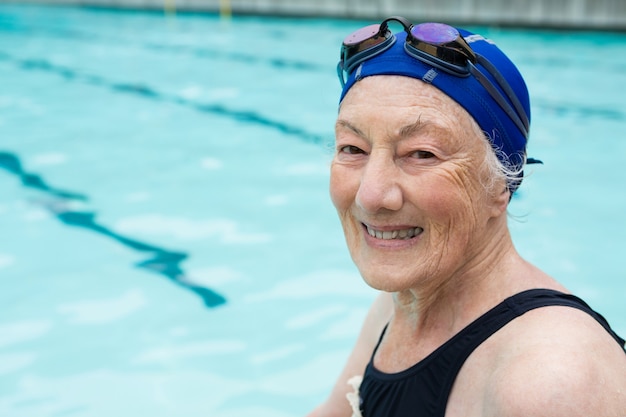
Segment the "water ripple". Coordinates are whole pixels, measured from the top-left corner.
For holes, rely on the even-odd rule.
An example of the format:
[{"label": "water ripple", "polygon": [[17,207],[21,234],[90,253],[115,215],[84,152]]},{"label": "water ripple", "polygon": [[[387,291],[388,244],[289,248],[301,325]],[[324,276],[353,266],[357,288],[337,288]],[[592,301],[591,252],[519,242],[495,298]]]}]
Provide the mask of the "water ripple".
[{"label": "water ripple", "polygon": [[218,104],[212,104],[196,102],[178,95],[163,93],[149,86],[136,83],[118,83],[98,75],[85,73],[65,66],[55,64],[45,59],[24,59],[16,58],[0,50],[0,60],[12,62],[24,70],[44,71],[58,75],[69,81],[82,82],[89,84],[108,88],[118,93],[129,94],[151,100],[177,104],[201,112],[228,118],[241,122],[269,128],[290,136],[294,136],[305,142],[317,144],[326,143],[323,136],[307,131],[301,127],[269,118],[253,111],[237,110]]},{"label": "water ripple", "polygon": [[226,300],[222,295],[204,286],[194,284],[194,280],[189,278],[180,265],[189,256],[185,252],[173,251],[127,237],[96,221],[96,212],[75,209],[76,201],[82,202],[88,200],[85,195],[50,186],[41,176],[24,170],[20,160],[16,155],[5,151],[0,151],[0,168],[5,170],[19,178],[25,187],[37,189],[54,198],[50,199],[41,199],[34,202],[46,209],[65,225],[82,228],[112,239],[125,246],[136,251],[151,254],[149,258],[137,263],[136,266],[164,276],[175,284],[193,292],[201,298],[206,306],[210,308],[224,304]]}]

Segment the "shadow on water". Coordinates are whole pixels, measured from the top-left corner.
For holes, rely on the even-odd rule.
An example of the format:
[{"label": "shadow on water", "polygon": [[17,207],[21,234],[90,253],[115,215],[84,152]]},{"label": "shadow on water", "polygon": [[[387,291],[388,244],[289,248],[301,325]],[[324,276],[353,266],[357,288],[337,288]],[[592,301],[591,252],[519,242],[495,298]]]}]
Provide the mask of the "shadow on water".
[{"label": "shadow on water", "polygon": [[1,168],[17,176],[25,187],[33,188],[47,193],[56,197],[76,200],[87,201],[87,196],[80,194],[66,191],[49,186],[40,176],[30,173],[24,171],[20,161],[16,156],[10,153],[0,151],[0,168]]},{"label": "shadow on water", "polygon": [[72,210],[70,202],[75,201],[86,201],[87,197],[82,194],[70,192],[49,186],[39,175],[27,172],[23,168],[19,158],[12,153],[0,151],[0,168],[5,170],[19,178],[24,186],[44,192],[56,198],[52,201],[41,204],[65,225],[83,228],[98,234],[108,237],[129,248],[139,252],[152,254],[149,259],[136,263],[135,266],[160,274],[175,284],[198,295],[207,307],[212,308],[223,304],[227,301],[223,296],[208,288],[196,285],[191,282],[181,267],[181,263],[189,256],[185,253],[172,251],[123,236],[98,223],[94,212]]}]

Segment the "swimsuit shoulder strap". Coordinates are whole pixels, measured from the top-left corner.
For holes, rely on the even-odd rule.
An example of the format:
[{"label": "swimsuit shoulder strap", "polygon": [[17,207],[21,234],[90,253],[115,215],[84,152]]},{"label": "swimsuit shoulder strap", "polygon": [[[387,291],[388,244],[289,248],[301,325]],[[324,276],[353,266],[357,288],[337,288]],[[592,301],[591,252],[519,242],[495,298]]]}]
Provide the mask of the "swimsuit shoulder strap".
[{"label": "swimsuit shoulder strap", "polygon": [[549,289],[532,289],[521,292],[510,297],[480,317],[456,335],[442,347],[447,347],[440,353],[449,360],[450,366],[447,370],[444,385],[446,399],[439,404],[444,407],[455,379],[465,361],[477,347],[492,335],[511,321],[527,312],[538,308],[550,306],[566,306],[581,310],[592,316],[613,338],[625,350],[625,340],[615,333],[603,316],[595,311],[585,302],[576,296]]}]

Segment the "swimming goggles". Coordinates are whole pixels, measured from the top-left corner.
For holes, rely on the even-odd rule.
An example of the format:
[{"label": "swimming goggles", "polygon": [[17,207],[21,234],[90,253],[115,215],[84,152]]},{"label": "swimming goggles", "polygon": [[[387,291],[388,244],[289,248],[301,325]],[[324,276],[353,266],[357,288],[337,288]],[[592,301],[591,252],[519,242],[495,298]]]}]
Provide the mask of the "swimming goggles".
[{"label": "swimming goggles", "polygon": [[[389,49],[397,40],[388,27],[388,22],[396,21],[402,24],[407,35],[404,47],[406,54],[426,64],[458,77],[474,76],[515,124],[525,137],[528,138],[529,121],[523,106],[510,86],[494,65],[484,57],[472,50],[467,41],[462,37],[457,29],[448,25],[439,23],[425,23],[414,25],[402,17],[394,16],[386,19],[380,24],[374,24],[360,29],[347,36],[342,43],[340,59],[336,70],[343,88],[347,82],[346,77],[363,62]],[[498,84],[501,90],[506,94],[506,99],[499,89],[477,68],[476,64],[482,65]]]}]

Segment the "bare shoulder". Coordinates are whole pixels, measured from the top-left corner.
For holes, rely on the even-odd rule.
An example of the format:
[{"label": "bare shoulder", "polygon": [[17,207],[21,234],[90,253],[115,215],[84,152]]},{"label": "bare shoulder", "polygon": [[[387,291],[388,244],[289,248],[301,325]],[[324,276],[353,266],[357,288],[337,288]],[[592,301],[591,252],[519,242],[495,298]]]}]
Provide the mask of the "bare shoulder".
[{"label": "bare shoulder", "polygon": [[493,363],[485,395],[486,415],[502,417],[543,416],[548,417],[624,417],[626,412],[626,355],[624,351],[600,324],[588,314],[577,309],[557,306],[537,309],[525,314],[506,326],[499,338],[497,359]]}]

